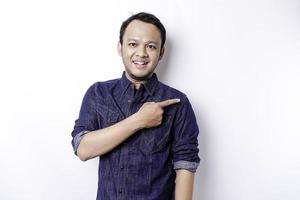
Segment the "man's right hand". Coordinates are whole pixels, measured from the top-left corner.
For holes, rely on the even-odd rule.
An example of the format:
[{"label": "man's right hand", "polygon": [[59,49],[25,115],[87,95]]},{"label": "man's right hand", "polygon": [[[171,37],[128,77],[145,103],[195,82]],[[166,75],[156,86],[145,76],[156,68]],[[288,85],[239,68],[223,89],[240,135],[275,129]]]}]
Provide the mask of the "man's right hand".
[{"label": "man's right hand", "polygon": [[139,111],[127,118],[111,126],[105,128],[92,131],[86,134],[82,139],[78,147],[77,152],[80,159],[84,161],[99,156],[103,155],[108,152],[109,152],[133,134],[139,130],[144,128],[148,128],[160,125],[162,121],[163,112],[164,112],[163,108],[170,105],[177,103],[181,100],[177,99],[171,99],[160,102],[148,102],[143,104]]},{"label": "man's right hand", "polygon": [[180,102],[180,99],[170,99],[168,100],[167,100],[159,102],[148,102],[144,103],[137,113],[139,119],[141,123],[142,128],[149,128],[157,126],[161,124],[162,122],[164,110],[162,109],[170,105]]}]

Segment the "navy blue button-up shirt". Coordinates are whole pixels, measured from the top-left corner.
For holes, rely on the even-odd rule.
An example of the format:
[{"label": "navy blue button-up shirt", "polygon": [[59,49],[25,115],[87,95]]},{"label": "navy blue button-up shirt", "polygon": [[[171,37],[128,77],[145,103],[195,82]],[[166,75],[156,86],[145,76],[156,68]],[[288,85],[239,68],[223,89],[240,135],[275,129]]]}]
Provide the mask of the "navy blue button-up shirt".
[{"label": "navy blue button-up shirt", "polygon": [[85,133],[110,126],[128,117],[138,111],[141,106],[146,102],[158,102],[169,99],[178,98],[182,101],[164,108],[163,120],[160,126],[140,130],[126,140],[111,151],[99,157],[98,184],[97,200],[169,200],[174,199],[175,180],[176,176],[175,169],[184,169],[195,172],[200,162],[197,137],[199,132],[195,116],[193,110],[189,101],[185,94],[160,82],[155,73],[144,85],[143,83],[137,91],[123,71],[122,78],[93,84],[87,91],[84,97],[81,107],[79,117],[75,122],[74,129],[72,133],[72,143],[75,155],[79,144]]}]

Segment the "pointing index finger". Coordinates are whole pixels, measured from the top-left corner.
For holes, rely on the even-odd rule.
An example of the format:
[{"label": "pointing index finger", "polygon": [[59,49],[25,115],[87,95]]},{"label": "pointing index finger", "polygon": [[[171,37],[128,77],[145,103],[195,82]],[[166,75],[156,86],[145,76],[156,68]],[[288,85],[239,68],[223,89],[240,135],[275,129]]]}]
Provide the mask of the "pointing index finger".
[{"label": "pointing index finger", "polygon": [[170,99],[159,102],[157,103],[163,108],[173,104],[180,102],[180,99],[176,98],[174,99]]}]

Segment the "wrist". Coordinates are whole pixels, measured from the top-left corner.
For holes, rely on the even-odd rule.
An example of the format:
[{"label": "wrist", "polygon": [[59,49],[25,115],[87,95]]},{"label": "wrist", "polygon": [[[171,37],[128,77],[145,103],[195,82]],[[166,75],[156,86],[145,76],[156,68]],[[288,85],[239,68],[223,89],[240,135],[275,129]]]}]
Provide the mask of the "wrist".
[{"label": "wrist", "polygon": [[132,128],[133,126],[136,131],[137,131],[141,129],[145,128],[145,124],[142,119],[140,115],[138,113],[134,113],[134,114],[130,116],[132,123]]}]

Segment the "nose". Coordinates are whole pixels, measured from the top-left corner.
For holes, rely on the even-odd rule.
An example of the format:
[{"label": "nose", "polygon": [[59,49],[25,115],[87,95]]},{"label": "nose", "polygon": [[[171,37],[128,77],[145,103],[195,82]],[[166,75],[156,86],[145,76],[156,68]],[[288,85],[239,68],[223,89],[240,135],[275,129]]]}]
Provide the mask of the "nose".
[{"label": "nose", "polygon": [[147,52],[146,47],[145,47],[141,45],[137,50],[137,56],[144,58],[144,57],[148,57],[148,53]]}]

